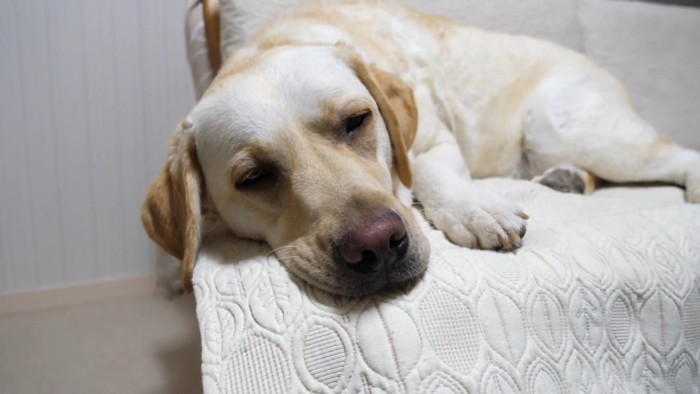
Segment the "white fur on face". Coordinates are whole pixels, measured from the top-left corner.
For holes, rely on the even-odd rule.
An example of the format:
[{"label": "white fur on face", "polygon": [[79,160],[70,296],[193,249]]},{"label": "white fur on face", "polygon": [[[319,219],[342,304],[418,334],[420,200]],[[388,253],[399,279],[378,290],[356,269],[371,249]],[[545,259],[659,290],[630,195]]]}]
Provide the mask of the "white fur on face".
[{"label": "white fur on face", "polygon": [[[333,102],[339,105],[353,101],[365,101],[373,105],[373,111],[379,115],[373,98],[351,68],[328,46],[306,46],[302,47],[281,47],[263,54],[256,65],[227,79],[215,93],[204,98],[193,110],[191,116],[194,126],[198,156],[206,181],[207,191],[224,221],[239,235],[256,239],[267,239],[270,235],[270,223],[261,222],[253,212],[238,209],[230,197],[233,186],[230,176],[230,160],[242,149],[254,142],[275,146],[285,142],[299,140],[306,124],[322,118],[324,114],[324,103]],[[384,187],[391,191],[392,178],[390,169],[392,165],[391,143],[381,116],[376,116],[377,146],[376,159],[382,165],[385,176]]]}]

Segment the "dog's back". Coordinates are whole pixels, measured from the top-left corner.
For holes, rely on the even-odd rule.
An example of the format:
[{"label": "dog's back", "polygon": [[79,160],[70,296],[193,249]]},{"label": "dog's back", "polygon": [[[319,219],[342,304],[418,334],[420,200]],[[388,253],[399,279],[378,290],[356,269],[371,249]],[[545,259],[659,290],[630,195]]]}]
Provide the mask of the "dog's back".
[{"label": "dog's back", "polygon": [[[551,43],[527,37],[491,32],[454,23],[445,18],[421,14],[397,5],[384,3],[368,4],[346,4],[319,5],[279,19],[261,31],[252,42],[233,56],[244,57],[282,45],[345,43],[361,54],[367,62],[399,76],[417,92],[419,119],[426,123],[423,128],[445,127],[455,135],[473,176],[513,175],[520,163],[525,116],[532,93],[555,70],[572,64],[577,68],[597,69],[580,54]],[[431,135],[420,132],[412,150],[417,154],[427,148]]]}]

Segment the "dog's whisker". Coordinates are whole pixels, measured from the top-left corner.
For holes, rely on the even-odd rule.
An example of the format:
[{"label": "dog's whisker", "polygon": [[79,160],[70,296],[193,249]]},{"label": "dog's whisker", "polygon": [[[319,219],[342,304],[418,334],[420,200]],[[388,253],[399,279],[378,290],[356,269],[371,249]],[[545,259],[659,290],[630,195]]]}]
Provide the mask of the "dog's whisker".
[{"label": "dog's whisker", "polygon": [[266,257],[270,257],[273,254],[279,255],[285,251],[291,249],[298,249],[298,246],[294,245],[286,245],[274,249],[267,253]]},{"label": "dog's whisker", "polygon": [[302,259],[302,257],[300,255],[296,254],[277,254],[276,256],[278,260],[283,261],[289,260],[292,259]]},{"label": "dog's whisker", "polygon": [[284,255],[280,256],[277,256],[277,258],[281,260],[288,259],[299,258],[303,258],[299,255]]}]

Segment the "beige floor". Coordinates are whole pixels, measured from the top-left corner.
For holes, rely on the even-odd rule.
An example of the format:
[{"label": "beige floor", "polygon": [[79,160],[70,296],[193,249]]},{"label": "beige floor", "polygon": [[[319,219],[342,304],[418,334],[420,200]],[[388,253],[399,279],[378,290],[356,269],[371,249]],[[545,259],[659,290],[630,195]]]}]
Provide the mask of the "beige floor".
[{"label": "beige floor", "polygon": [[196,322],[194,296],[181,296],[170,302],[158,294],[123,296],[111,299],[29,312],[17,312],[0,317],[0,393],[25,394],[58,393],[201,393],[200,356],[200,339]]}]

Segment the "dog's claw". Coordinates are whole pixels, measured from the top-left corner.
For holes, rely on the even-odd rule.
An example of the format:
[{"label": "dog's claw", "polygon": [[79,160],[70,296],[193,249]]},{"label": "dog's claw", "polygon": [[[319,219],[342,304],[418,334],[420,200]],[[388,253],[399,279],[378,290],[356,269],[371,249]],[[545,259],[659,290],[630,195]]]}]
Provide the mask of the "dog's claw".
[{"label": "dog's claw", "polygon": [[527,231],[527,230],[526,226],[523,225],[519,231],[518,235],[519,235],[520,238],[523,238],[525,235]]},{"label": "dog's claw", "polygon": [[451,201],[447,204],[439,206],[425,205],[425,214],[435,225],[439,229],[445,232],[447,238],[455,244],[467,247],[498,251],[510,251],[520,247],[525,230],[527,215],[523,213],[521,209],[503,197],[487,191],[476,189],[476,192],[466,192],[461,195],[472,197],[468,199]]}]

